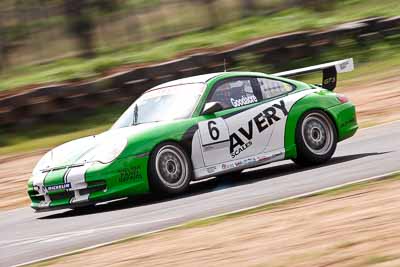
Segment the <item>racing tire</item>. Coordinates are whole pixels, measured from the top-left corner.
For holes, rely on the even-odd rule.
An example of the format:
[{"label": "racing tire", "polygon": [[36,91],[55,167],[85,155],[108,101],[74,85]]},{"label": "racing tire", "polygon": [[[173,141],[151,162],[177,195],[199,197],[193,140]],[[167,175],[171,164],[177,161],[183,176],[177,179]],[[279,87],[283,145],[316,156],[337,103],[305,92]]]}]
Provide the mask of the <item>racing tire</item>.
[{"label": "racing tire", "polygon": [[184,149],[176,143],[170,142],[159,144],[151,153],[149,165],[149,184],[151,191],[163,194],[178,194],[184,192],[188,187],[193,175],[193,169],[191,161]]},{"label": "racing tire", "polygon": [[307,167],[308,166],[318,165],[327,162],[335,152],[337,144],[337,132],[335,124],[327,114],[318,110],[314,110],[305,113],[300,119],[296,128],[296,133],[295,137],[297,150],[297,158],[291,159],[298,165]]}]

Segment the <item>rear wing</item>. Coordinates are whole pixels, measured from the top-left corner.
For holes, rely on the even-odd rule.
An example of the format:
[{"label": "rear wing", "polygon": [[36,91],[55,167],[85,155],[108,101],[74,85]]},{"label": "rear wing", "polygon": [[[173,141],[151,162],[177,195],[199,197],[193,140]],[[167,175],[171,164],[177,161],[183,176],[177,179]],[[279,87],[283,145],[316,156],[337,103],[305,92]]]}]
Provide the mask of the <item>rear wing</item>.
[{"label": "rear wing", "polygon": [[292,77],[296,76],[315,72],[320,71],[323,73],[322,86],[324,88],[331,91],[335,89],[337,80],[337,73],[341,73],[350,72],[354,70],[354,63],[352,58],[337,61],[314,66],[307,67],[294,70],[291,70],[273,74],[274,76],[285,77]]}]

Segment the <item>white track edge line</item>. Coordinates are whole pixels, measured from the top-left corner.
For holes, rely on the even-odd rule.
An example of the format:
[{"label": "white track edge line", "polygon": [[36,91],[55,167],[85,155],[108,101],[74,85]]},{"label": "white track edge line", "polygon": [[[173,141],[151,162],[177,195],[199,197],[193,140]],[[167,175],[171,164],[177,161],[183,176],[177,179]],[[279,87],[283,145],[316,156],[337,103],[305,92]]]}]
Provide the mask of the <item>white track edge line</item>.
[{"label": "white track edge line", "polygon": [[[285,198],[272,201],[257,205],[215,215],[194,220],[206,220],[219,217],[247,211],[269,205],[276,204],[290,200],[296,199],[304,197],[310,196],[332,190],[339,189],[339,188],[369,181],[383,179],[399,173],[399,170],[390,172],[383,174],[361,179],[345,183],[338,185],[332,186],[317,190]],[[148,235],[181,227],[188,224],[191,221],[189,221],[176,225],[167,227],[152,231],[115,240],[83,248],[68,252],[55,255],[16,265],[13,265],[13,267],[17,267],[29,265],[58,258],[67,256],[71,255],[114,244],[130,240],[130,239],[137,238]]]}]

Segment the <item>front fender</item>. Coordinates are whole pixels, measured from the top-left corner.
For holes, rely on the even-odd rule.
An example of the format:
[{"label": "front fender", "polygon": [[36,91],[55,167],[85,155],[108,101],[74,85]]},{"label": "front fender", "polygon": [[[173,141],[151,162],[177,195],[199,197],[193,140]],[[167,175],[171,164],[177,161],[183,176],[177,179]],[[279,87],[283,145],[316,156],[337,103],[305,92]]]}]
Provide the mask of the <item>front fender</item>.
[{"label": "front fender", "polygon": [[90,200],[94,201],[98,201],[101,199],[109,199],[117,197],[123,197],[129,195],[137,195],[149,192],[149,189],[147,173],[148,157],[142,157],[138,158],[133,156],[120,159],[118,159],[109,164],[100,164],[102,163],[95,164],[86,171],[85,177],[85,181],[89,184],[104,180],[107,186],[107,191],[94,192],[90,194]]}]

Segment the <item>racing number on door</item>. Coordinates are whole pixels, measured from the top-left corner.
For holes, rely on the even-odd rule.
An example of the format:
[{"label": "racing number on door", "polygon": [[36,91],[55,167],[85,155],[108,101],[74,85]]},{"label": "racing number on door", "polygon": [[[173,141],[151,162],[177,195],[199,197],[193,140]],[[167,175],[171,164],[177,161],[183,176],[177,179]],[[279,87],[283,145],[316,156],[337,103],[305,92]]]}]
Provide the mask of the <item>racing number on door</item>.
[{"label": "racing number on door", "polygon": [[217,124],[216,122],[211,120],[212,121],[208,121],[208,128],[210,136],[213,140],[217,140],[219,139],[220,133],[218,129],[215,125]]},{"label": "racing number on door", "polygon": [[199,127],[202,143],[204,145],[208,145],[216,143],[224,142],[225,141],[229,141],[229,137],[228,128],[225,122],[222,118],[217,118],[212,120],[204,121],[199,123]]}]

